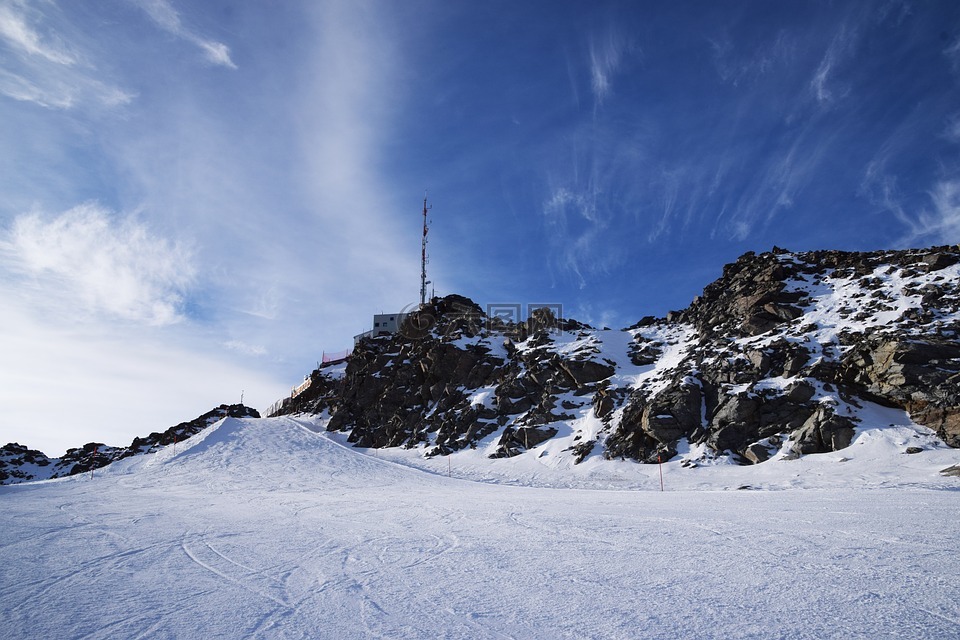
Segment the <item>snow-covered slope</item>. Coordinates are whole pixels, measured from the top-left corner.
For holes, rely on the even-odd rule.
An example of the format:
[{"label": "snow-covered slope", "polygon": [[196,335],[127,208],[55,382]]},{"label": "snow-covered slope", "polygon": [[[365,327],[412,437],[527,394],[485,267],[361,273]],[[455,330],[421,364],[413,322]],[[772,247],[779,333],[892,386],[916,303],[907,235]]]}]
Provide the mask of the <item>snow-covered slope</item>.
[{"label": "snow-covered slope", "polygon": [[[504,485],[510,468],[490,466],[492,483],[475,482],[468,451],[428,461],[438,466],[429,473],[380,457],[388,452],[347,448],[322,431],[323,419],[284,419],[227,419],[185,442],[73,477],[0,488],[0,629],[10,638],[678,638],[808,638],[955,638],[960,628],[960,524],[957,486],[935,478],[931,468],[892,473],[887,483],[877,481],[895,460],[922,466],[923,456],[906,456],[882,443],[901,436],[887,430],[861,433],[842,464],[837,454],[813,455],[772,466],[681,469],[679,460],[664,468],[666,492],[649,476],[656,466],[608,460],[609,477],[579,475],[579,486],[643,486],[645,492]],[[685,490],[707,476],[715,486],[737,487],[741,476],[715,476],[764,468],[783,475],[763,482],[784,491]],[[551,484],[551,477],[516,468],[515,484]],[[910,475],[928,479],[920,489]],[[864,490],[863,473],[876,488]]]},{"label": "snow-covered slope", "polygon": [[230,405],[224,404],[192,420],[180,423],[161,432],[154,432],[144,437],[136,437],[128,447],[107,446],[103,443],[93,442],[69,450],[61,458],[49,458],[41,452],[16,443],[11,443],[0,447],[0,484],[15,484],[23,482],[61,478],[97,469],[122,459],[154,452],[166,445],[184,441],[226,417],[260,417],[257,411],[241,404]]}]

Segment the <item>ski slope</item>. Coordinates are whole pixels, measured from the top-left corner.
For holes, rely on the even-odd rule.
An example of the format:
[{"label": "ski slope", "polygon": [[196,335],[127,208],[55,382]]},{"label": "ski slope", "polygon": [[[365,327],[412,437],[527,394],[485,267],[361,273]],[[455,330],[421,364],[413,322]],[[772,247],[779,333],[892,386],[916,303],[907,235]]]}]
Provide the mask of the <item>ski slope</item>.
[{"label": "ski slope", "polygon": [[[960,638],[960,480],[862,485],[862,475],[840,471],[811,483],[772,483],[773,490],[737,491],[717,479],[722,470],[667,468],[668,490],[613,490],[542,486],[557,475],[535,476],[538,482],[512,485],[503,465],[490,479],[456,457],[432,462],[445,467],[417,470],[399,453],[393,460],[347,448],[306,419],[227,419],[177,447],[122,461],[93,473],[58,480],[0,487],[0,627],[7,638],[679,638]],[[795,460],[752,467],[793,477]],[[681,474],[706,471],[715,488],[696,487]],[[644,486],[654,468],[624,462],[637,472],[635,486]],[[920,460],[921,455],[883,458],[877,465]],[[958,458],[955,450],[929,453]]]}]

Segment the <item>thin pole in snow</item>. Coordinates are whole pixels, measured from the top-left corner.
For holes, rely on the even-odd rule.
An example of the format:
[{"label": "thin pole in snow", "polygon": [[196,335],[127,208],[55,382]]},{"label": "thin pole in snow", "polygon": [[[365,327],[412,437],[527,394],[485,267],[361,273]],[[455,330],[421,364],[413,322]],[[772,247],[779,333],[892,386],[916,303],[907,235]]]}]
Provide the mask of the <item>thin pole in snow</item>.
[{"label": "thin pole in snow", "polygon": [[448,477],[452,477],[452,465],[449,453],[448,455]]},{"label": "thin pole in snow", "polygon": [[660,484],[661,490],[663,493],[664,489],[662,469],[662,461],[661,454],[658,453],[658,463],[660,478]]}]

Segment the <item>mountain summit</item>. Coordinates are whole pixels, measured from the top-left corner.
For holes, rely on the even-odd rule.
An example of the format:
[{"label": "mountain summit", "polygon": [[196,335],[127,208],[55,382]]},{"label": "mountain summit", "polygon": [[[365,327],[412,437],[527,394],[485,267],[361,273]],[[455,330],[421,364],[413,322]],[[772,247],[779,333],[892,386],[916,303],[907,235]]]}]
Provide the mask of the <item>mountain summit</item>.
[{"label": "mountain summit", "polygon": [[915,443],[904,451],[920,452],[937,438],[954,448],[960,446],[960,342],[960,247],[950,246],[916,250],[864,252],[823,251],[794,253],[781,249],[743,255],[685,309],[660,318],[647,317],[625,330],[598,329],[539,310],[523,323],[503,323],[463,296],[438,297],[405,318],[397,334],[362,339],[348,362],[316,369],[298,393],[274,406],[273,415],[301,412],[323,415],[327,430],[349,433],[349,441],[364,447],[423,447],[428,457],[468,448],[484,449],[490,457],[510,457],[534,451],[538,457],[576,464],[591,455],[656,463],[682,454],[685,464],[697,465],[724,457],[743,464],[843,449],[850,444],[858,428],[899,427]]}]

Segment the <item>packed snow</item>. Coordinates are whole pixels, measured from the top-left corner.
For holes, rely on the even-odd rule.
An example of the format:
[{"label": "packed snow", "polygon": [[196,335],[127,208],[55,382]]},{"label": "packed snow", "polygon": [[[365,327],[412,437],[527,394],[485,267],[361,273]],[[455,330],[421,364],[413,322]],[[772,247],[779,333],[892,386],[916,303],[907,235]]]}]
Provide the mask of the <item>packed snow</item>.
[{"label": "packed snow", "polygon": [[[940,477],[938,470],[960,461],[960,452],[945,447],[900,414],[880,412],[876,427],[861,429],[851,447],[839,452],[741,467],[727,464],[683,466],[684,454],[661,466],[589,459],[577,467],[557,468],[541,464],[537,447],[514,459],[488,460],[479,449],[427,460],[418,449],[367,451],[346,447],[341,436],[323,432],[324,418],[227,419],[187,441],[89,473],[57,480],[0,487],[4,513],[0,551],[0,625],[9,638],[751,638],[944,638],[960,636],[960,479]],[[924,451],[908,456],[903,448],[919,442]]]}]

